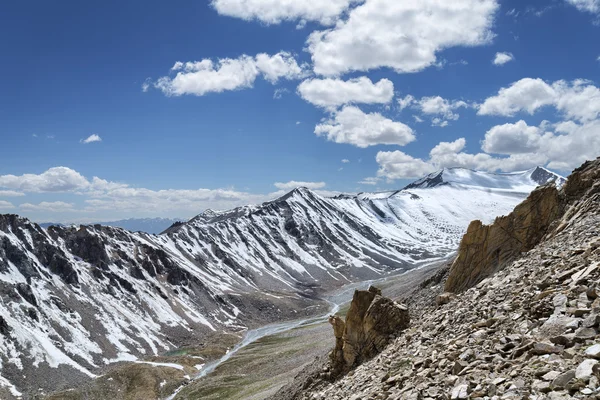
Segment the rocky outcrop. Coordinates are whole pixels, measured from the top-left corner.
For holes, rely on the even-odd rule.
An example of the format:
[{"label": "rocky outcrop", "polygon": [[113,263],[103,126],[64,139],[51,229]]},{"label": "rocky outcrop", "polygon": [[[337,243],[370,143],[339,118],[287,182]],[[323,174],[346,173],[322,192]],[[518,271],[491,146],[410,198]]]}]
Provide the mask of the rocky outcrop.
[{"label": "rocky outcrop", "polygon": [[382,351],[393,337],[408,327],[410,320],[408,309],[406,306],[399,304],[388,298],[381,296],[381,290],[371,286],[368,291],[360,290],[355,291],[345,322],[340,317],[332,316],[328,320],[333,327],[336,345],[330,356],[331,362],[331,374],[333,378],[347,372],[354,367],[373,357]]},{"label": "rocky outcrop", "polygon": [[535,190],[507,216],[499,217],[490,225],[484,225],[478,220],[471,222],[460,244],[457,256],[451,268],[445,287],[446,292],[460,292],[472,287],[518,257],[524,252],[531,250],[546,236],[551,236],[565,227],[557,222],[565,216],[574,215],[578,209],[572,205],[584,196],[589,196],[600,188],[600,159],[596,159],[575,170],[560,190],[552,183]]}]

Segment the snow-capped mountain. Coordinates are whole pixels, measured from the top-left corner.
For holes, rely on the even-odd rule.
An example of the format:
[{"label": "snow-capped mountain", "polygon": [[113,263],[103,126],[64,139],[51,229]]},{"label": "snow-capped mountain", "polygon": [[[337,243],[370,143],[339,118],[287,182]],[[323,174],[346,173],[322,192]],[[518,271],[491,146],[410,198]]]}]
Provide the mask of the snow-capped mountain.
[{"label": "snow-capped mountain", "polygon": [[[507,213],[542,181],[563,179],[541,168],[514,174],[491,174],[461,169],[446,169],[422,179],[398,191],[326,198],[304,188],[296,189],[282,197],[258,206],[246,206],[223,212],[207,211],[183,224],[176,224],[158,236],[100,225],[42,228],[16,215],[0,215],[0,385],[18,392],[34,386],[50,391],[79,377],[92,376],[104,365],[163,352],[216,331],[233,330],[302,312],[320,292],[353,281],[379,277],[383,274],[413,268],[419,262],[445,256],[456,248],[469,222],[476,218],[489,223],[495,216]],[[32,378],[40,368],[54,378],[32,383]]]},{"label": "snow-capped mountain", "polygon": [[[89,225],[101,224],[105,226],[118,227],[134,232],[143,232],[153,234],[157,234],[161,233],[172,225],[181,221],[181,219],[161,218],[131,218],[127,219],[103,222],[91,223]],[[49,228],[51,226],[68,226],[68,224],[46,222],[44,223],[39,223],[39,226],[45,229]]]}]

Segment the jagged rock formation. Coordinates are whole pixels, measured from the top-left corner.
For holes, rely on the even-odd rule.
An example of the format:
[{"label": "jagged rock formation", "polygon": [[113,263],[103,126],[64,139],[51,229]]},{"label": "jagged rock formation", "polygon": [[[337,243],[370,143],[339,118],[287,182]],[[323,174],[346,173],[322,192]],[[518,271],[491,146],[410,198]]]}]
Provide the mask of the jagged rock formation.
[{"label": "jagged rock formation", "polygon": [[[456,259],[451,269],[445,288],[447,292],[459,292],[468,289],[503,266],[512,261],[523,252],[530,250],[534,247],[554,228],[555,222],[562,217],[570,204],[578,199],[587,191],[594,191],[597,184],[598,172],[595,162],[590,162],[575,170],[565,185],[560,189],[554,184],[545,185],[535,190],[507,216],[498,217],[492,225],[484,225],[478,220],[471,222],[461,242]],[[570,213],[576,212],[571,208]]]},{"label": "jagged rock formation", "polygon": [[383,350],[393,336],[397,335],[409,326],[410,318],[407,307],[381,295],[381,290],[371,286],[368,290],[356,290],[353,297],[345,322],[340,317],[334,316],[330,317],[329,322],[333,327],[336,345],[331,354],[331,377],[334,378],[346,372],[365,361],[370,359]]},{"label": "jagged rock formation", "polygon": [[600,158],[575,170],[560,195],[566,197],[564,213],[552,224],[541,241],[532,249],[516,256],[516,259],[459,294],[444,296],[444,301],[434,301],[443,292],[444,286],[436,283],[409,294],[412,325],[380,354],[334,383],[322,380],[308,384],[308,389],[295,398],[308,400],[407,399],[531,399],[535,400],[598,399],[600,395]]}]

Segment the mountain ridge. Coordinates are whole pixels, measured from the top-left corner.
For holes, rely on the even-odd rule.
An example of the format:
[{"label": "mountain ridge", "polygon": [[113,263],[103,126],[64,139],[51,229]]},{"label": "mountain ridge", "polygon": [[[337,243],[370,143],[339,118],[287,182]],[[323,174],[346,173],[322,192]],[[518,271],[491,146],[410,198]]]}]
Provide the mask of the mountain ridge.
[{"label": "mountain ridge", "polygon": [[[0,314],[9,334],[0,336],[0,351],[13,356],[3,359],[1,376],[23,390],[35,384],[47,391],[69,386],[70,379],[82,379],[117,361],[131,361],[173,349],[185,343],[196,342],[215,331],[239,332],[258,324],[317,312],[327,305],[316,301],[323,292],[350,282],[372,279],[413,268],[423,262],[440,258],[455,250],[462,234],[471,219],[489,219],[509,211],[534,188],[534,184],[514,190],[467,190],[449,185],[431,188],[396,191],[393,196],[366,194],[337,198],[323,197],[308,189],[296,189],[279,198],[258,206],[247,206],[194,218],[160,235],[155,235],[99,225],[42,228],[19,216],[0,215]],[[46,366],[44,382],[29,382],[21,377],[35,375],[40,366]]]}]

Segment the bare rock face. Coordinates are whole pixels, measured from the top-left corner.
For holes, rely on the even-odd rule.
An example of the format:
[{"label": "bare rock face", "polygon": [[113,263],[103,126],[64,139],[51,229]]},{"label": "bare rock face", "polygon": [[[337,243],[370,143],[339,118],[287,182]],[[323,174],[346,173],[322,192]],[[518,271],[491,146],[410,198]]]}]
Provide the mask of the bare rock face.
[{"label": "bare rock face", "polygon": [[332,316],[329,321],[333,327],[337,345],[331,354],[332,376],[336,377],[347,372],[356,366],[380,353],[386,346],[394,335],[408,328],[410,320],[408,309],[406,306],[399,304],[388,298],[381,296],[381,290],[371,286],[368,291],[356,290],[344,323],[341,318]]},{"label": "bare rock face", "polygon": [[540,187],[531,193],[528,198],[516,207],[509,215],[497,218],[492,225],[484,225],[478,220],[471,222],[461,242],[457,256],[451,268],[444,291],[457,293],[472,287],[514,260],[524,252],[531,250],[546,236],[550,236],[565,228],[569,216],[576,213],[582,205],[569,207],[583,196],[588,196],[595,191],[600,191],[600,159],[586,163],[574,171],[560,191],[553,183]]}]

